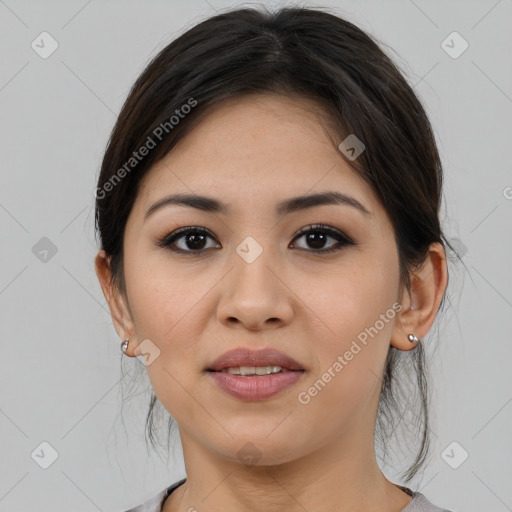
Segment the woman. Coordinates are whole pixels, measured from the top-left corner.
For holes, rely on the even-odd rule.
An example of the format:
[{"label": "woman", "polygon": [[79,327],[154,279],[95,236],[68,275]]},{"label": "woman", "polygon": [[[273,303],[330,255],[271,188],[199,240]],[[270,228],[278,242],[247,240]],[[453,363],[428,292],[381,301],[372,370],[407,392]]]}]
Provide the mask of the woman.
[{"label": "woman", "polygon": [[[219,14],[195,26],[163,49],[150,63],[133,86],[116,123],[103,160],[96,195],[96,221],[102,244],[94,264],[125,354],[142,360],[154,391],[149,413],[158,400],[178,424],[187,476],[132,511],[259,510],[272,511],[441,511],[422,494],[387,480],[377,464],[373,441],[384,447],[388,432],[396,430],[402,411],[417,412],[419,449],[405,476],[408,483],[426,461],[429,444],[427,375],[423,342],[443,303],[448,279],[444,239],[438,216],[442,190],[442,169],[432,129],[422,105],[397,68],[368,34],[344,19],[316,9],[284,8],[272,14],[248,8]],[[399,437],[400,446],[408,447],[408,439]]]}]

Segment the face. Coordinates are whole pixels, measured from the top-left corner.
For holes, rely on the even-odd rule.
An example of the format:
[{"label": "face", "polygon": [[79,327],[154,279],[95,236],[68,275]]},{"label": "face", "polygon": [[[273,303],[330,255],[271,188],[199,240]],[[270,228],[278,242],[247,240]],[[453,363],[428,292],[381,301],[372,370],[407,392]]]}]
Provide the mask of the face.
[{"label": "face", "polygon": [[[328,136],[312,102],[269,95],[258,95],[226,102],[218,106],[158,164],[144,178],[126,226],[124,242],[125,279],[130,316],[127,322],[132,328],[130,344],[145,342],[156,357],[145,367],[157,397],[179,425],[182,441],[235,462],[246,442],[254,443],[263,464],[284,463],[335,444],[354,447],[365,436],[372,436],[384,365],[395,323],[399,284],[398,256],[392,224],[373,190],[353,171]],[[292,357],[304,369],[291,385],[264,399],[238,398],[223,390],[207,369],[224,352],[238,348],[272,348]],[[212,211],[182,204],[161,205],[144,217],[151,207],[170,194],[193,194],[213,199],[223,207]],[[347,196],[354,201],[316,204],[295,203],[296,208],[276,208],[291,198],[329,192]],[[302,232],[313,226],[310,235]]]}]

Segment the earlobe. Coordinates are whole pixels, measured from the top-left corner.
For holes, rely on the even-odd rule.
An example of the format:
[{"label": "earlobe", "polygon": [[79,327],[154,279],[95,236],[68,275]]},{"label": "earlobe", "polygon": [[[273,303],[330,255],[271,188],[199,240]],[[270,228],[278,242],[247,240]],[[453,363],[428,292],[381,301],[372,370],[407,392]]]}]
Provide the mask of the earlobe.
[{"label": "earlobe", "polygon": [[416,313],[414,303],[413,305],[402,308],[397,319],[391,338],[391,346],[397,349],[406,351],[414,349],[420,341],[416,333],[416,321],[415,317]]}]

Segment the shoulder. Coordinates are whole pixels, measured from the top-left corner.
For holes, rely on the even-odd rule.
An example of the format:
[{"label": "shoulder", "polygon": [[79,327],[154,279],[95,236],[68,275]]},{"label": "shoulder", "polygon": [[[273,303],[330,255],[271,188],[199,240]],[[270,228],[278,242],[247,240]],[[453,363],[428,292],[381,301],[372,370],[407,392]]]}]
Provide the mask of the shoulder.
[{"label": "shoulder", "polygon": [[180,485],[185,482],[185,478],[173,484],[169,487],[164,489],[154,496],[142,504],[128,510],[123,512],[161,512],[162,506],[163,503],[170,493],[176,489]]},{"label": "shoulder", "polygon": [[439,507],[430,502],[422,493],[416,491],[412,493],[412,501],[400,512],[453,512],[447,509]]}]

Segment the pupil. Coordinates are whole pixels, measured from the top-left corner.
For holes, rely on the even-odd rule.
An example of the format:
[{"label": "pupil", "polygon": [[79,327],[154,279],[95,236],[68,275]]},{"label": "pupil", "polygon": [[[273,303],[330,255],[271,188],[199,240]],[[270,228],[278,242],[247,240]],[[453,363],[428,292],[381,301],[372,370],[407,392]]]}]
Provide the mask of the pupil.
[{"label": "pupil", "polygon": [[[317,232],[312,233],[308,234],[308,243],[312,244],[314,248],[322,248],[325,242],[325,235],[321,233]],[[314,243],[319,244],[318,247],[314,245],[316,244]]]},{"label": "pupil", "polygon": [[[200,249],[202,248],[201,243],[205,244],[204,243],[205,236],[200,234],[195,234],[197,235],[189,235],[187,238],[187,246],[191,249]],[[199,238],[200,240],[199,244],[200,246],[198,248],[197,243],[195,247],[193,242],[194,238]],[[189,246],[192,245],[192,247]]]}]

